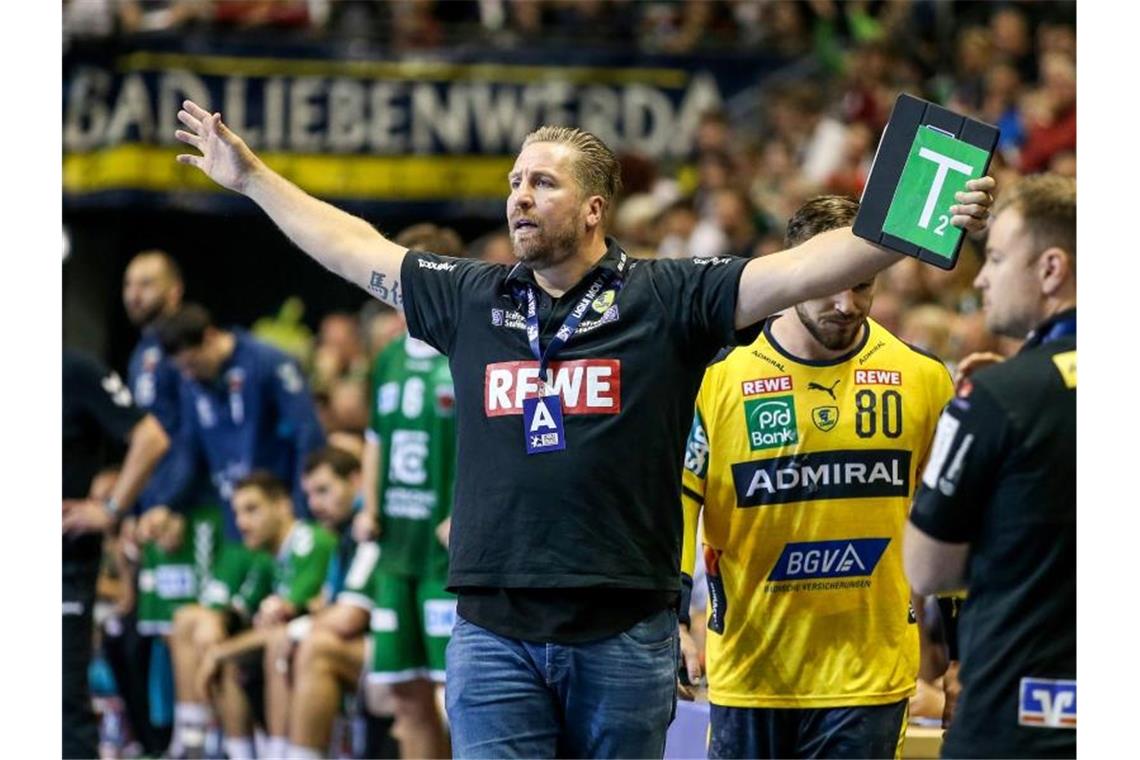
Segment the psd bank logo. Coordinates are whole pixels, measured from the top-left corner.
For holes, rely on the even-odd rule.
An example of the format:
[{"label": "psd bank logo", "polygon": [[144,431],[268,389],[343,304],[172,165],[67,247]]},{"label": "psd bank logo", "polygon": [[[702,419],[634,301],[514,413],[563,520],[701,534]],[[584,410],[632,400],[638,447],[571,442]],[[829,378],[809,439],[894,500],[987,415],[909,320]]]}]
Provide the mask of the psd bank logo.
[{"label": "psd bank logo", "polygon": [[1018,724],[1026,726],[1048,728],[1075,729],[1077,722],[1077,693],[1075,680],[1062,680],[1029,678],[1020,679]]},{"label": "psd bank logo", "polygon": [[780,447],[798,442],[794,395],[744,400],[744,409],[751,451],[754,451]]},{"label": "psd bank logo", "polygon": [[789,581],[849,577],[865,577],[871,575],[890,541],[889,537],[827,541],[787,543],[768,578],[769,581]]}]

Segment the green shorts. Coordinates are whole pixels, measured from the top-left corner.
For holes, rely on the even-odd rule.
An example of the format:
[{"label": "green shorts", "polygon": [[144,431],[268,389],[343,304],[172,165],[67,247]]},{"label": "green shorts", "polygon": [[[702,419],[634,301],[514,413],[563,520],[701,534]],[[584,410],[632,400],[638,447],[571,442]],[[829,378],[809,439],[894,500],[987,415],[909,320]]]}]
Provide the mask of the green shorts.
[{"label": "green shorts", "polygon": [[370,610],[372,638],[372,660],[367,678],[372,683],[400,683],[426,677],[441,684],[445,679],[445,652],[456,617],[456,597],[445,590],[445,581],[421,579],[376,573],[373,579],[373,604]]},{"label": "green shorts", "polygon": [[202,606],[221,611],[233,611],[247,622],[257,611],[260,604],[273,590],[274,560],[270,553],[248,549],[241,541],[227,541],[222,542],[211,576],[204,586],[198,601]]},{"label": "green shorts", "polygon": [[169,554],[153,543],[143,543],[138,580],[138,632],[144,635],[169,635],[174,612],[181,606],[196,602],[206,582],[214,572],[222,541],[222,512],[219,506],[200,506],[189,511],[186,539],[178,550]]}]

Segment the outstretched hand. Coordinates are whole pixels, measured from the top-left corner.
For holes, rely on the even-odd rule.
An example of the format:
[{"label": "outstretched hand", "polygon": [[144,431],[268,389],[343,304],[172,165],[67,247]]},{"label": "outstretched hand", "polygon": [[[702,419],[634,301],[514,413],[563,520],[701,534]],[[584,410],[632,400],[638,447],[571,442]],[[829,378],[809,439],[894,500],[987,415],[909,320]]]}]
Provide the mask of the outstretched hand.
[{"label": "outstretched hand", "polygon": [[260,165],[260,160],[238,135],[232,131],[222,122],[220,113],[211,114],[192,101],[184,100],[182,109],[178,113],[178,120],[189,129],[175,131],[175,138],[197,149],[202,154],[179,154],[175,159],[180,163],[195,166],[220,185],[236,192],[244,193],[250,177]]},{"label": "outstretched hand", "polygon": [[967,190],[955,193],[956,205],[951,206],[951,224],[973,233],[984,230],[987,226],[994,201],[993,191],[996,186],[996,182],[992,177],[987,176],[967,181]]}]

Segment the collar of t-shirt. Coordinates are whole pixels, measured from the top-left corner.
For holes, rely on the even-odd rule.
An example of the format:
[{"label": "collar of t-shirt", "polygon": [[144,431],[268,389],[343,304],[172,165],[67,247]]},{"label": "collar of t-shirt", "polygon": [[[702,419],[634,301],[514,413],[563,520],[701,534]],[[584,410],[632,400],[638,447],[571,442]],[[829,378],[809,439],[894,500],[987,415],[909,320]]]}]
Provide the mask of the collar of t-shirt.
[{"label": "collar of t-shirt", "polygon": [[299,520],[294,520],[290,529],[278,550],[276,558],[278,563],[283,563],[287,561],[292,550],[292,544],[299,524]]},{"label": "collar of t-shirt", "polygon": [[1026,350],[1065,336],[1076,334],[1077,326],[1077,315],[1076,306],[1052,316],[1032,331],[1027,337],[1022,350]]},{"label": "collar of t-shirt", "polygon": [[[584,283],[592,282],[593,275],[602,268],[617,273],[622,250],[615,239],[607,236],[605,240],[606,244],[606,251],[602,258],[574,285],[565,292],[569,293]],[[513,292],[513,288],[519,284],[538,285],[533,270],[525,264],[518,262],[508,273],[504,285],[507,293]]]}]

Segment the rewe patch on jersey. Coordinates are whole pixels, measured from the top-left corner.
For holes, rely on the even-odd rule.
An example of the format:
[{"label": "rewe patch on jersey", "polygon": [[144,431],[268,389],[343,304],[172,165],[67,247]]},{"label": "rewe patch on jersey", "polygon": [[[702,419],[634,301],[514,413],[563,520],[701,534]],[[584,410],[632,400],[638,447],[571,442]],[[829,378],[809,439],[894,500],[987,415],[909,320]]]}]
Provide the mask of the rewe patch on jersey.
[{"label": "rewe patch on jersey", "polygon": [[872,575],[889,542],[890,538],[865,538],[811,542],[787,543],[768,577],[768,581],[787,581],[850,577],[864,577]]},{"label": "rewe patch on jersey", "polygon": [[837,450],[802,454],[733,464],[731,469],[738,507],[742,508],[816,500],[858,498],[883,498],[909,495],[911,451],[902,450]]},{"label": "rewe patch on jersey", "polygon": [[902,386],[902,371],[894,370],[866,369],[856,369],[854,375],[854,382],[858,385],[881,385]]},{"label": "rewe patch on jersey", "polygon": [[1077,692],[1075,680],[1044,679],[1025,677],[1020,680],[1018,721],[1020,725],[1045,728],[1075,729],[1077,724]]},{"label": "rewe patch on jersey", "polygon": [[[592,359],[552,362],[547,372],[547,385],[561,398],[562,414],[618,414],[621,410],[621,361],[614,359]],[[490,363],[485,369],[484,408],[486,416],[521,415],[523,411],[523,399],[540,395],[537,360]]]},{"label": "rewe patch on jersey", "polygon": [[786,375],[775,377],[759,378],[741,382],[742,395],[747,396],[778,392],[791,392],[793,388],[792,376]]}]

